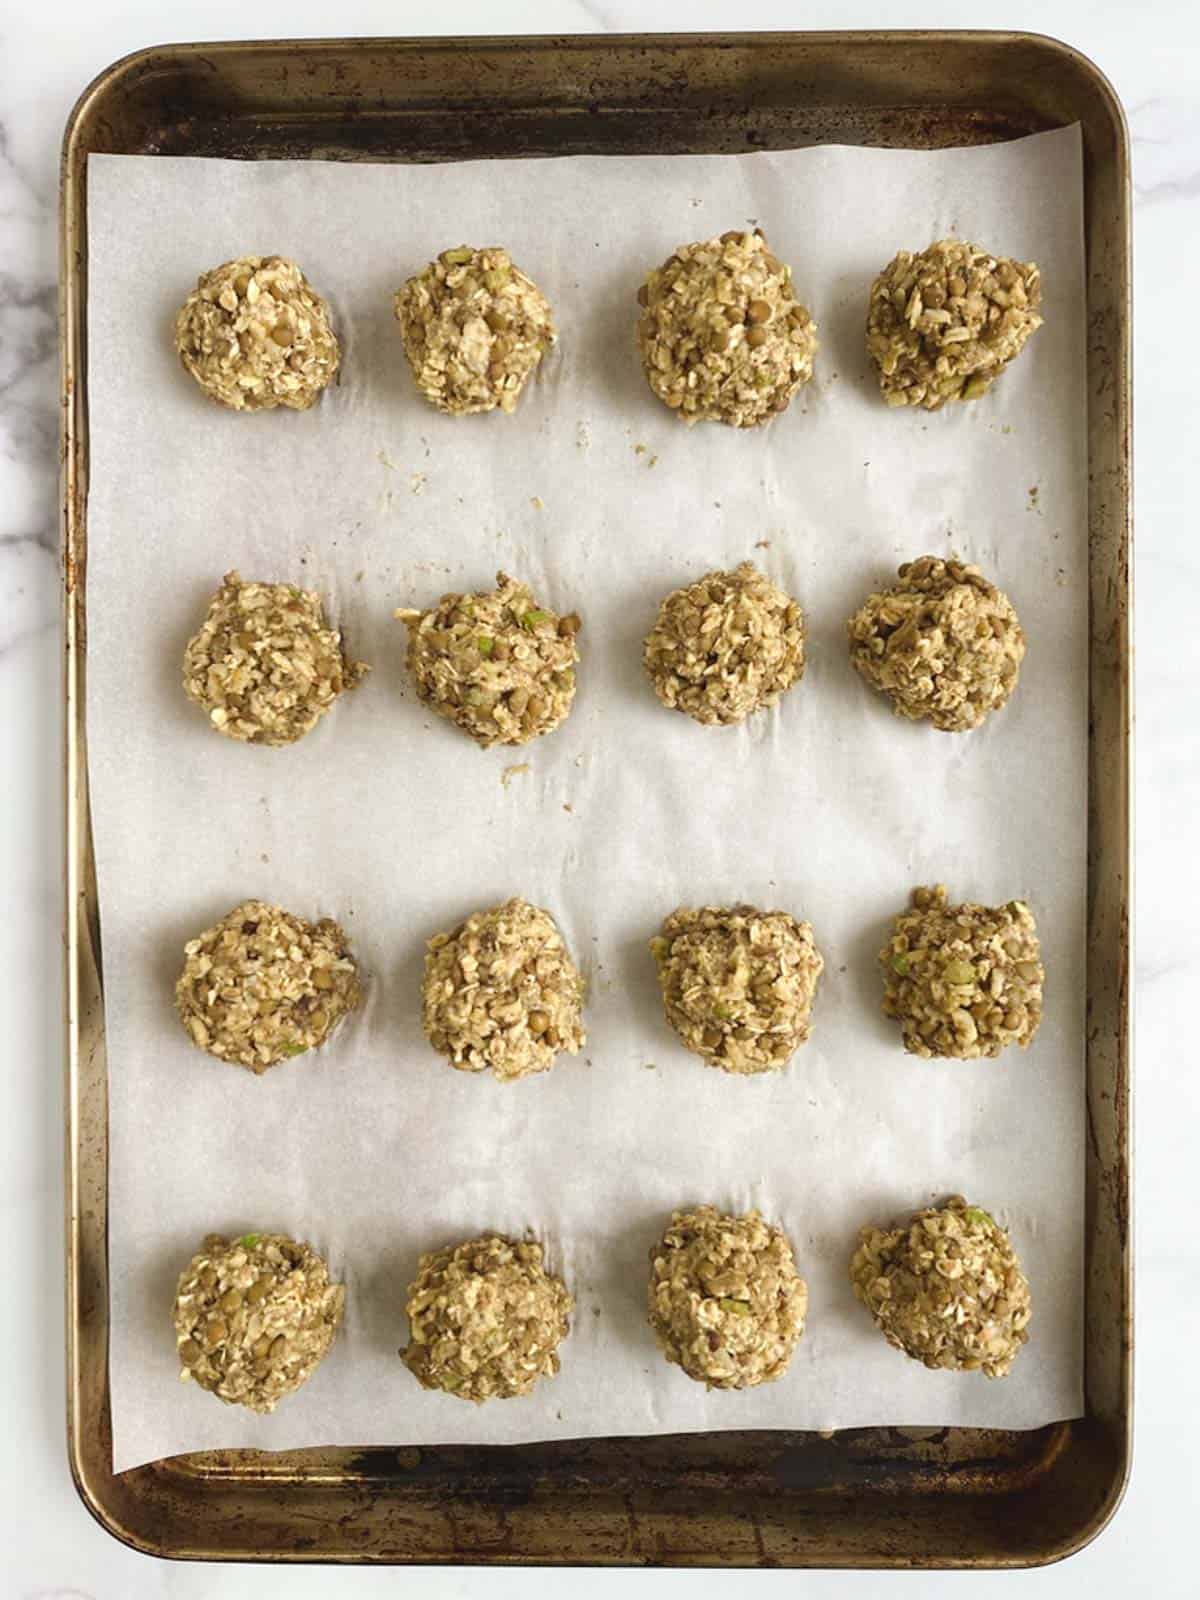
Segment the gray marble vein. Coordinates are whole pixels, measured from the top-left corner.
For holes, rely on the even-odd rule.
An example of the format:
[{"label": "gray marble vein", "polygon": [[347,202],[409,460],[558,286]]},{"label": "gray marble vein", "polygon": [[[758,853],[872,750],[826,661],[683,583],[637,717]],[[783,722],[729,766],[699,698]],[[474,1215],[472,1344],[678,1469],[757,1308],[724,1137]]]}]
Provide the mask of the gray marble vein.
[{"label": "gray marble vein", "polygon": [[58,405],[57,314],[53,243],[55,208],[52,158],[37,175],[15,152],[6,120],[0,120],[0,665],[9,651],[52,624],[58,615],[57,444]]}]

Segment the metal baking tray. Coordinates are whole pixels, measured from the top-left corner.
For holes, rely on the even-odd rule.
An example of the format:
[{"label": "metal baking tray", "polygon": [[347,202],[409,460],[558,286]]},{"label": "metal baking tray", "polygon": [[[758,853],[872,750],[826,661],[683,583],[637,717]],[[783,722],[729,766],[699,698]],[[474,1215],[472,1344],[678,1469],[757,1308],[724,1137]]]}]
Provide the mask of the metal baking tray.
[{"label": "metal baking tray", "polygon": [[[1131,1325],[1129,1056],[1130,484],[1130,173],[1127,129],[1115,93],[1088,59],[1051,39],[1009,32],[855,33],[260,42],[151,48],[114,64],[85,91],[66,126],[61,179],[61,284],[67,812],[66,1216],[69,1458],[83,1503],[115,1537],[155,1555],[210,1560],[861,1567],[1024,1567],[1059,1559],[1086,1544],[1113,1514],[1128,1475],[1131,1438]],[[385,161],[587,153],[742,151],[830,142],[922,148],[992,142],[1078,121],[1083,131],[1087,258],[1090,640],[1087,1025],[1086,1416],[1032,1431],[870,1428],[834,1433],[752,1432],[478,1448],[326,1448],[279,1454],[240,1450],[173,1457],[113,1475],[108,1381],[107,1098],[102,952],[87,789],[87,158],[90,152]]]}]

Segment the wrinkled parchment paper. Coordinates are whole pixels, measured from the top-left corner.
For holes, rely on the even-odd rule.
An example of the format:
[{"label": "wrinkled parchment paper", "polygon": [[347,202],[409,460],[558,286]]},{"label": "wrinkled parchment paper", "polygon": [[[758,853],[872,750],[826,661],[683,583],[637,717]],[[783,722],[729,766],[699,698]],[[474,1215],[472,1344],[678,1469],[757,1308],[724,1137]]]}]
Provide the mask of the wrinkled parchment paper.
[{"label": "wrinkled parchment paper", "polygon": [[[724,1428],[963,1424],[1029,1426],[1078,1413],[1081,1401],[1086,653],[1083,271],[1079,134],[1070,129],[992,148],[917,154],[834,148],[735,157],[589,158],[419,167],[92,157],[89,172],[89,756],[100,887],[111,1094],[112,1393],[116,1467],[204,1447],[509,1441]],[[632,345],[636,286],[679,242],[759,222],[821,325],[817,379],[770,429],[683,428],[647,391]],[[959,1190],[1011,1225],[1035,1294],[1032,1338],[1007,1382],[928,1372],[887,1347],[851,1294],[845,1266],[858,1229]],[[369,1004],[328,1049],[257,1079],[192,1049],[171,1008],[184,941],[250,895],[344,923],[370,979]],[[786,1226],[810,1286],[810,1326],[784,1379],[755,1392],[707,1394],[657,1355],[643,1314],[647,1251],[673,1207],[703,1202],[762,1210]],[[206,1231],[282,1230],[313,1240],[348,1284],[346,1328],[314,1380],[259,1419],[179,1382],[169,1313],[175,1277]],[[988,399],[935,416],[886,410],[867,371],[861,338],[868,283],[893,253],[954,231],[1043,266],[1046,325]],[[989,1064],[918,1063],[881,1016],[876,952],[912,884],[943,880],[957,898],[1032,902],[1049,969],[1045,1020],[1033,1048]],[[586,1053],[516,1086],[452,1072],[421,1037],[419,991],[424,940],[470,911],[516,892],[553,910],[590,983]],[[811,1040],[782,1075],[737,1081],[685,1054],[664,1023],[646,942],[676,904],[743,900],[810,918],[826,961]],[[1030,638],[1018,696],[983,731],[955,737],[894,719],[848,667],[844,619],[903,560],[930,551],[976,560],[1012,597]],[[536,1230],[578,1301],[560,1376],[525,1400],[479,1407],[421,1390],[399,1362],[405,1291],[420,1252],[484,1229]],[[402,667],[406,633],[391,610],[490,582],[501,566],[584,620],[578,699],[565,727],[528,749],[482,751],[418,705]],[[181,653],[222,573],[315,586],[373,675],[297,746],[282,752],[217,738],[180,690]],[[441,247],[502,241],[553,301],[562,340],[515,417],[441,418],[415,393],[391,313],[392,290]],[[333,305],[345,355],[341,384],[307,414],[234,415],[206,402],[172,354],[172,316],[203,268],[249,251],[294,256]],[[666,590],[750,557],[804,604],[811,642],[807,676],[776,710],[739,729],[705,729],[660,707],[642,676],[639,645]]]}]

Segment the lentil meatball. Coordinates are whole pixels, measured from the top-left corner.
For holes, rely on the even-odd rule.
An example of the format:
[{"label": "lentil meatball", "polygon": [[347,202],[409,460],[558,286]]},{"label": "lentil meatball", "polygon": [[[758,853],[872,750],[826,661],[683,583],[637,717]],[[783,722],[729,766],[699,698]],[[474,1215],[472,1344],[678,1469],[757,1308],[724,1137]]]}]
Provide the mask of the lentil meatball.
[{"label": "lentil meatball", "polygon": [[759,425],[786,409],[796,391],[812,377],[817,329],[807,309],[795,299],[790,270],[771,253],[761,232],[733,230],[711,240],[681,245],[658,270],[652,271],[637,295],[642,312],[637,327],[637,342],[646,378],[653,392],[687,424],[706,419],[744,428]]},{"label": "lentil meatball", "polygon": [[731,571],[715,571],[665,597],[644,647],[644,665],[658,697],[667,708],[683,711],[701,724],[733,724],[774,703],[801,678],[804,670],[804,625],[801,607],[747,561]]},{"label": "lentil meatball", "polygon": [[197,286],[177,314],[174,343],[183,365],[209,397],[236,411],[270,410],[280,406],[298,410],[309,409],[334,378],[339,366],[339,348],[326,301],[313,289],[295,263],[280,257],[245,256],[225,263],[201,275]]},{"label": "lentil meatball", "polygon": [[912,720],[926,719],[940,731],[959,732],[978,727],[990,713],[1003,707],[1017,686],[1026,640],[1011,601],[973,566],[926,555],[899,568],[897,584],[871,595],[847,624],[852,664],[868,684],[889,696],[896,715]]},{"label": "lentil meatball", "polygon": [[342,1319],[345,1289],[331,1281],[326,1263],[309,1245],[278,1234],[251,1233],[231,1242],[218,1235],[210,1235],[180,1276],[172,1313],[182,1376],[226,1402],[264,1413],[272,1412],[280,1399],[304,1385],[327,1353]]},{"label": "lentil meatball", "polygon": [[869,301],[866,348],[878,369],[881,393],[888,406],[912,405],[935,411],[948,402],[981,398],[1042,323],[1040,274],[1037,265],[994,256],[977,245],[954,239],[942,239],[918,254],[901,250],[873,282]]},{"label": "lentil meatball", "polygon": [[290,585],[244,582],[237,571],[230,571],[212,599],[203,626],[189,641],[184,654],[183,687],[188,697],[205,711],[213,729],[236,740],[279,748],[295,742],[312,729],[341,693],[356,687],[370,669],[345,655],[340,632],[326,626],[320,595]]},{"label": "lentil meatball", "polygon": [[420,392],[441,411],[454,416],[495,410],[514,412],[524,386],[556,338],[550,305],[535,284],[513,264],[506,250],[495,247],[476,249],[466,245],[446,250],[395,293],[394,307],[408,361]]},{"label": "lentil meatball", "polygon": [[439,933],[428,942],[423,991],[423,1027],[431,1043],[458,1071],[491,1072],[500,1081],[511,1081],[550,1069],[561,1050],[575,1055],[586,1041],[582,1021],[583,983],[551,914],[516,897],[500,905],[473,914],[449,933]]},{"label": "lentil meatball", "polygon": [[315,924],[262,901],[246,901],[185,945],[185,964],[175,990],[176,1007],[185,1029],[196,1046],[221,1059],[258,1073],[323,1044],[346,1015],[360,1005],[362,990],[347,936],[336,922],[326,917]]},{"label": "lentil meatball", "polygon": [[949,906],[944,885],[913,889],[910,908],[895,918],[890,938],[879,955],[885,983],[883,1014],[900,1021],[905,1051],[923,1058],[992,1059],[1012,1043],[1026,1048],[1035,1035],[1042,1016],[1044,975],[1035,920],[1028,906],[1017,899],[995,908],[972,903]]},{"label": "lentil meatball", "polygon": [[407,662],[420,699],[439,715],[454,723],[484,749],[496,744],[522,745],[557,728],[569,713],[576,690],[575,665],[579,659],[576,638],[582,624],[577,613],[560,616],[536,602],[529,588],[500,572],[496,590],[471,594],[447,593],[431,611],[399,608],[394,615],[409,628]]},{"label": "lentil meatball", "polygon": [[711,1064],[733,1074],[750,1075],[782,1068],[811,1032],[811,1010],[824,962],[814,943],[811,925],[780,911],[762,912],[748,905],[729,908],[679,908],[664,920],[661,934],[651,941],[668,1022],[686,1047]]},{"label": "lentil meatball", "polygon": [[909,1222],[892,1228],[863,1226],[849,1268],[853,1289],[891,1345],[933,1370],[981,1371],[990,1378],[1007,1376],[1017,1352],[1027,1340],[1031,1312],[1030,1289],[1007,1233],[989,1213],[954,1195],[941,1207],[917,1211]]},{"label": "lentil meatball", "polygon": [[797,1272],[792,1247],[783,1231],[767,1224],[756,1210],[743,1216],[727,1215],[708,1205],[674,1213],[662,1238],[650,1253],[649,1320],[665,1359],[708,1388],[742,1389],[773,1381],[784,1373],[806,1324],[807,1286]]},{"label": "lentil meatball", "polygon": [[542,1377],[553,1377],[559,1371],[558,1347],[568,1332],[573,1300],[562,1280],[544,1270],[542,1246],[532,1241],[518,1242],[492,1233],[421,1256],[417,1278],[410,1287],[406,1307],[412,1337],[401,1358],[424,1388],[442,1391],[475,1403],[527,1395]]}]

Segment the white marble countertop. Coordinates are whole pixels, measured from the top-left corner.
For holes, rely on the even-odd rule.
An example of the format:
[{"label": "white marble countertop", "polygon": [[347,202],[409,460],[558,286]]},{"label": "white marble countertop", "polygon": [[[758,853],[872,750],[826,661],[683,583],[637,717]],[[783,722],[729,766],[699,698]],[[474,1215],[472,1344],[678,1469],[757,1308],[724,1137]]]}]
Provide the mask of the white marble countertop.
[{"label": "white marble countertop", "polygon": [[[751,1573],[734,1578],[737,1593],[983,1593],[1004,1582],[1023,1593],[1195,1595],[1194,1521],[1200,1506],[1200,1368],[1190,1342],[1200,1311],[1200,1240],[1186,1174],[1200,1120],[1200,1073],[1184,1007],[1200,990],[1200,949],[1187,908],[1200,894],[1194,826],[1200,811],[1200,731],[1193,687],[1200,677],[1200,499],[1195,486],[1200,394],[1181,345],[1179,303],[1196,290],[1200,237],[1200,13],[1193,0],[1022,0],[972,10],[940,0],[863,3],[701,0],[623,5],[566,0],[459,0],[451,14],[404,0],[298,0],[268,13],[228,0],[49,1],[43,8],[12,3],[0,11],[0,729],[4,752],[0,873],[8,909],[0,928],[0,969],[9,974],[8,1064],[0,1085],[0,1204],[13,1251],[0,1338],[0,1502],[5,1512],[4,1590],[25,1600],[94,1597],[305,1595],[367,1596],[408,1588],[427,1597],[549,1595],[565,1580],[555,1573],[446,1571],[417,1573],[193,1567],[151,1561],[122,1548],[92,1522],[76,1498],[65,1462],[62,1344],[60,1022],[60,690],[57,541],[56,201],[60,129],[79,90],[112,59],[150,42],[276,35],[545,32],[663,29],[987,25],[1053,33],[1087,52],[1113,80],[1129,114],[1135,156],[1137,349],[1138,941],[1137,1125],[1138,1353],[1137,1439],[1132,1487],[1112,1527],[1089,1549],[1058,1568],[1010,1577]],[[572,1592],[704,1596],[728,1595],[730,1579],[716,1573],[574,1573]]]}]

